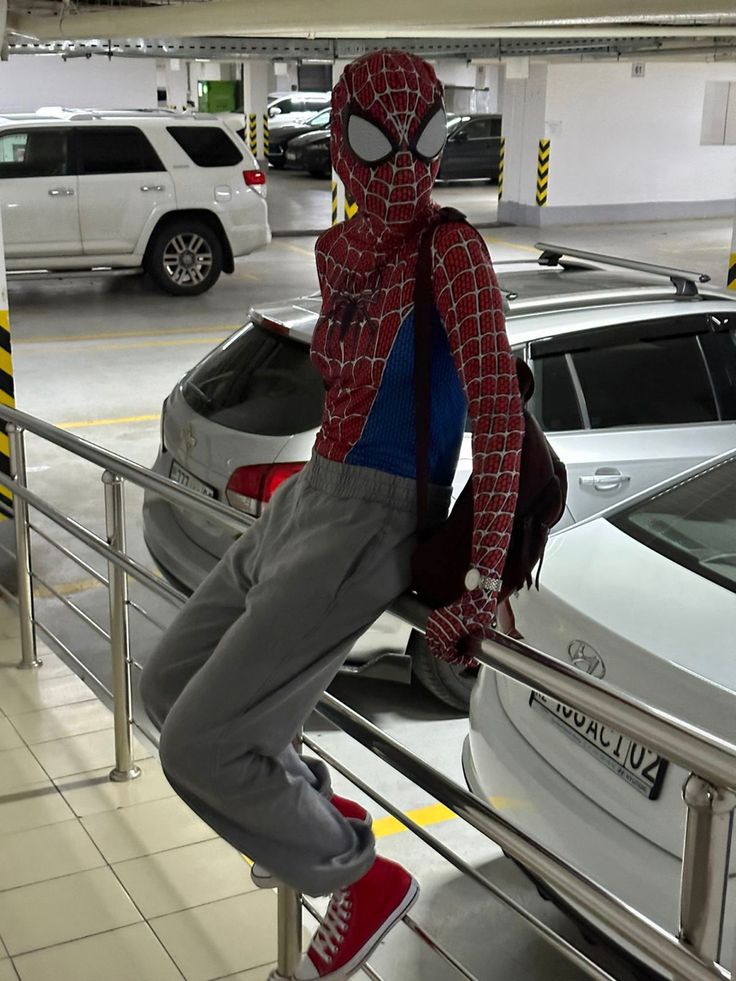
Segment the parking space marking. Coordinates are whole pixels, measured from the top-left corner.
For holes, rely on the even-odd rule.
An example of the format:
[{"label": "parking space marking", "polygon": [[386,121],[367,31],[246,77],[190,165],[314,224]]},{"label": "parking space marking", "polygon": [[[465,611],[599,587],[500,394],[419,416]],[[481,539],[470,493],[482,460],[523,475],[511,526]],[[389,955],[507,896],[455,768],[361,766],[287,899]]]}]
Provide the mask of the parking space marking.
[{"label": "parking space marking", "polygon": [[209,344],[216,343],[225,339],[229,335],[225,334],[220,334],[212,337],[205,337],[152,341],[134,341],[127,343],[116,344],[98,343],[89,345],[88,350],[120,350],[140,348],[179,346],[188,346],[200,344]]},{"label": "parking space marking", "polygon": [[[434,804],[422,808],[405,811],[406,817],[422,827],[426,827],[457,818],[456,814],[444,805],[440,804]],[[373,824],[373,831],[376,838],[383,838],[408,830],[399,820],[392,816],[388,816],[376,820]]]},{"label": "parking space marking", "polygon": [[489,236],[483,236],[484,241],[487,243],[491,243],[524,251],[531,252],[537,255],[539,254],[539,250],[531,246],[523,244],[515,243]]},{"label": "parking space marking", "polygon": [[82,420],[56,423],[57,428],[66,429],[84,428],[108,425],[115,425],[148,422],[158,422],[160,419],[160,413],[133,416],[90,420]]},{"label": "parking space marking", "polygon": [[298,245],[286,242],[280,242],[281,248],[296,252],[296,253],[307,256],[313,260],[315,255],[314,250],[310,250]]},{"label": "parking space marking", "polygon": [[193,334],[214,333],[228,335],[243,325],[236,325],[217,325],[197,327],[184,327],[154,328],[147,330],[114,332],[107,334],[93,333],[74,335],[49,335],[31,338],[19,339],[13,338],[13,346],[49,343],[119,340],[125,338],[161,336],[179,334]]},{"label": "parking space marking", "polygon": [[94,589],[101,588],[104,586],[99,580],[92,578],[56,584],[53,586],[54,592],[42,585],[34,586],[34,594],[36,598],[42,599],[53,598],[55,594],[66,596]]}]

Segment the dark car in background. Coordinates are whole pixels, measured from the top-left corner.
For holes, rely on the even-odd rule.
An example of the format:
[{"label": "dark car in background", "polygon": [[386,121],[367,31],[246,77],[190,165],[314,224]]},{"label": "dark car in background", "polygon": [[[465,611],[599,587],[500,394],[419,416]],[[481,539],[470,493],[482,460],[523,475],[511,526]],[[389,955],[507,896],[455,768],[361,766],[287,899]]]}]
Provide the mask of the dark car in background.
[{"label": "dark car in background", "polygon": [[438,177],[438,181],[467,180],[481,179],[493,182],[498,181],[500,157],[502,117],[496,114],[464,114],[455,116],[448,120],[448,138],[443,154]]},{"label": "dark car in background", "polygon": [[330,108],[328,107],[305,120],[297,120],[292,122],[282,123],[275,121],[271,123],[269,138],[269,150],[267,154],[268,161],[273,167],[280,169],[284,167],[286,163],[285,151],[288,143],[299,135],[313,132],[315,130],[323,130],[330,125]]},{"label": "dark car in background", "polygon": [[321,178],[330,178],[332,167],[330,155],[330,129],[328,128],[308,131],[290,140],[286,147],[285,156],[285,164],[286,168],[306,170],[311,176]]}]

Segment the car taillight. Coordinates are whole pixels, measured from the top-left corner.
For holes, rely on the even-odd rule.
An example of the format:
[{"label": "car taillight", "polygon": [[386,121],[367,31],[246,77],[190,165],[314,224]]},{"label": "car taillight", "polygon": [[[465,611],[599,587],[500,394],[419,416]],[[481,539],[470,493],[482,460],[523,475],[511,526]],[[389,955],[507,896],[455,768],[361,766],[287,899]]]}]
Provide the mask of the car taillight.
[{"label": "car taillight", "polygon": [[240,467],[232,474],[226,487],[226,499],[231,506],[254,516],[260,516],[263,504],[268,502],[275,491],[284,481],[301,470],[305,464],[299,462],[264,465],[255,465]]},{"label": "car taillight", "polygon": [[243,175],[246,186],[258,186],[266,184],[266,176],[265,172],[259,169],[252,169],[243,171]]}]

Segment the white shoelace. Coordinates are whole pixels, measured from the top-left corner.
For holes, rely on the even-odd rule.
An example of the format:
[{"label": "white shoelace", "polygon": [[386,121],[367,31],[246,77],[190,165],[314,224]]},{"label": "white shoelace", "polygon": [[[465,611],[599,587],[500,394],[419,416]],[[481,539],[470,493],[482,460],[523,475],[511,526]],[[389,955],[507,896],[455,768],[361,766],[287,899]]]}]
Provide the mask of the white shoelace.
[{"label": "white shoelace", "polygon": [[352,905],[349,889],[340,889],[333,894],[324,919],[312,942],[312,946],[315,951],[325,962],[329,963],[340,948],[343,938],[347,931],[351,915]]}]

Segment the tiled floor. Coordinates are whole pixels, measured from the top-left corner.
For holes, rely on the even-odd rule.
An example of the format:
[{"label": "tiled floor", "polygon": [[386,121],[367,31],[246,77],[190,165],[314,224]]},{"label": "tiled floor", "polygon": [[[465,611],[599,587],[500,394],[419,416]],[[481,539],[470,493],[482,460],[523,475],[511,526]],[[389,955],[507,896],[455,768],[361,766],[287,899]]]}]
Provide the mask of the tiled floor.
[{"label": "tiled floor", "polygon": [[0,601],[0,981],[215,981],[265,981],[276,955],[276,897],[273,891],[253,890],[244,858],[220,839],[174,796],[150,747],[137,743],[135,756],[144,773],[137,780],[123,784],[109,782],[108,773],[114,762],[112,715],[56,656],[43,649],[43,666],[37,670],[19,671],[20,652],[16,613]]}]

